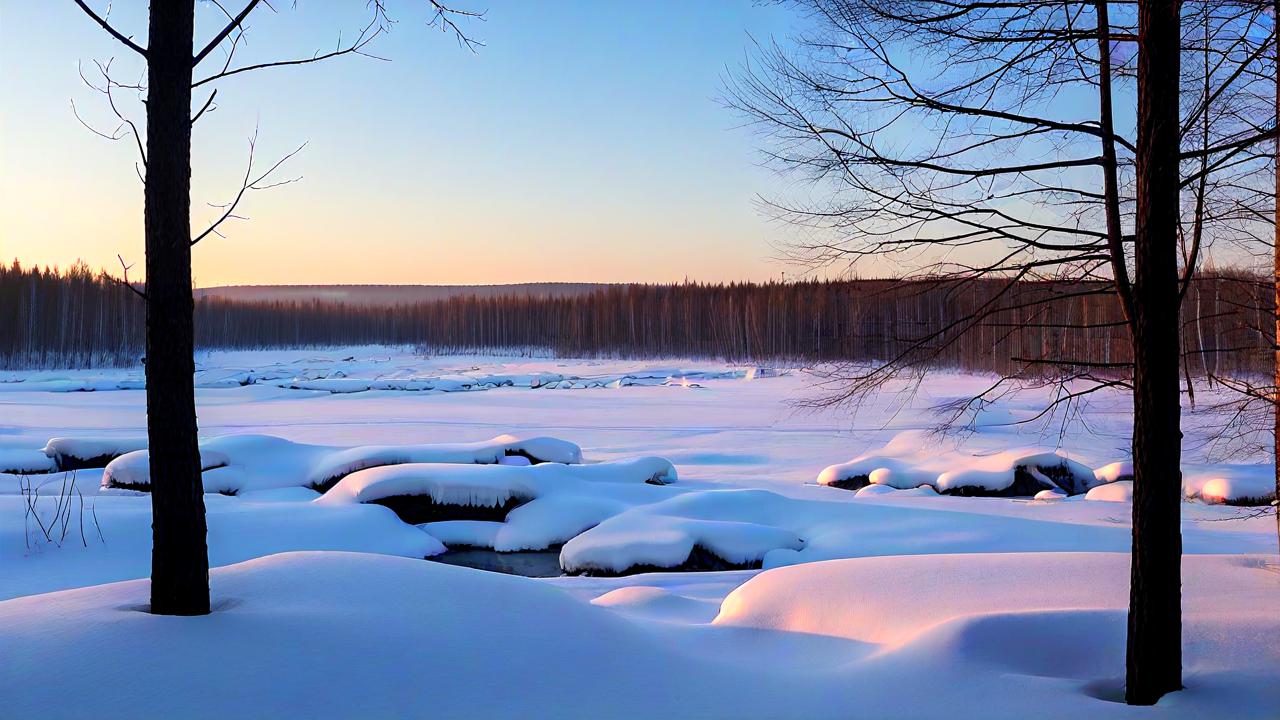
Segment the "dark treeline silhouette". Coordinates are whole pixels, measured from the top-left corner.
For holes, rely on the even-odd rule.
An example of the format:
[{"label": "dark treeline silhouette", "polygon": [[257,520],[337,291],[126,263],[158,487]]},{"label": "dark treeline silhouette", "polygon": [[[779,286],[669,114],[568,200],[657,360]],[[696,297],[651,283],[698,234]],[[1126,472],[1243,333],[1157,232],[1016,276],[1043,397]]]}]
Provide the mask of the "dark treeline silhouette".
[{"label": "dark treeline silhouette", "polygon": [[144,351],[145,308],[138,297],[102,273],[96,273],[80,262],[67,270],[24,268],[16,261],[9,267],[0,266],[0,368],[85,367],[135,364]]},{"label": "dark treeline silhouette", "polygon": [[[243,302],[213,297],[198,299],[195,309],[196,344],[204,349],[256,349],[368,344],[418,345],[432,352],[499,352],[538,347],[564,357],[711,357],[737,361],[884,361],[910,351],[924,365],[1006,373],[1062,367],[1063,357],[1104,375],[1108,369],[1126,370],[1133,357],[1117,303],[1104,284],[986,279],[960,282],[873,280],[607,286],[572,297],[458,296],[443,300],[381,307],[325,302]],[[0,270],[0,367],[82,367],[136,364],[143,355],[144,308],[139,299],[116,281],[79,263],[65,272],[14,265]],[[1183,352],[1186,370],[1190,375],[1244,376],[1271,372],[1273,293],[1267,280],[1236,272],[1217,272],[1195,280],[1183,305]],[[977,314],[984,315],[980,324],[960,322]],[[936,333],[954,325],[956,336]]]}]

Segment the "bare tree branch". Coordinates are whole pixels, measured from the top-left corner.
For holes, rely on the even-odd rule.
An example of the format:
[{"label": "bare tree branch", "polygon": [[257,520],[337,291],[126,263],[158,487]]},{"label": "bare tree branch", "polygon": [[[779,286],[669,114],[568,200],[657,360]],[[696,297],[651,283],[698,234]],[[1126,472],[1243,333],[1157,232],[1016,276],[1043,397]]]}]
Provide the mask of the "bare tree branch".
[{"label": "bare tree branch", "polygon": [[100,26],[120,42],[143,57],[147,58],[147,51],[111,26],[105,19],[96,13],[82,0],[73,0],[81,9],[85,13]]}]

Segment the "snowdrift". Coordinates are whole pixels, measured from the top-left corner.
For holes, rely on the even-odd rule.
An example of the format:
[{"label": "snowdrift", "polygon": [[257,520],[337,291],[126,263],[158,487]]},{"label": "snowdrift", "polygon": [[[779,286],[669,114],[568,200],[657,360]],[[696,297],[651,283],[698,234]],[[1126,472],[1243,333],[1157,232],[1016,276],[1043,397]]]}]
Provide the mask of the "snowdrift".
[{"label": "snowdrift", "polygon": [[[303,444],[268,435],[231,435],[207,439],[200,443],[205,492],[227,494],[284,487],[310,487],[322,490],[330,487],[342,477],[366,468],[409,463],[462,463],[495,464],[516,456],[534,463],[581,463],[581,449],[573,443],[549,437],[520,438],[512,435],[500,435],[490,440],[474,443],[433,444],[394,446],[362,446],[347,448]],[[147,450],[137,450],[123,455],[108,463],[103,478],[103,487],[146,491],[151,484]]]},{"label": "snowdrift", "polygon": [[135,437],[81,438],[58,437],[50,439],[44,448],[43,453],[54,461],[57,469],[63,471],[79,469],[103,467],[120,456],[147,447],[147,439],[143,436]]},{"label": "snowdrift", "polygon": [[1184,494],[1189,498],[1199,499],[1205,503],[1248,506],[1270,504],[1276,500],[1275,477],[1271,467],[1262,465],[1224,465],[1184,474]]},{"label": "snowdrift", "polygon": [[[198,364],[194,381],[197,389],[218,389],[259,386],[314,393],[347,394],[379,391],[433,394],[472,392],[507,388],[531,390],[570,390],[636,387],[700,387],[706,381],[749,380],[785,376],[789,371],[769,367],[717,368],[672,366],[649,363],[634,363],[594,374],[521,369],[509,366],[487,371],[471,365],[423,368],[431,364],[418,357],[372,356],[361,353],[342,358],[307,356],[250,366]],[[98,392],[145,389],[145,378],[141,367],[111,371],[31,371],[0,379],[0,392]]]},{"label": "snowdrift", "polygon": [[565,542],[603,520],[638,505],[657,502],[681,491],[666,486],[676,481],[676,469],[664,458],[645,457],[591,464],[485,465],[405,464],[358,471],[345,477],[314,503],[329,506],[372,503],[388,506],[404,521],[416,525],[446,545],[490,548],[502,552],[546,549]]},{"label": "snowdrift", "polygon": [[[8,714],[30,718],[90,706],[97,717],[527,717],[844,718],[853,708],[866,717],[954,718],[971,711],[985,718],[1273,718],[1280,694],[1280,622],[1273,611],[1275,582],[1262,557],[1188,557],[1185,562],[1184,613],[1186,688],[1150,709],[1109,701],[1123,673],[1124,607],[1128,560],[1124,554],[954,555],[843,560],[765,571],[728,595],[712,625],[696,622],[697,586],[613,590],[592,603],[551,583],[405,559],[345,553],[289,553],[212,570],[215,613],[191,619],[146,614],[147,581],[133,581],[0,602],[1,681]],[[149,682],[30,682],[35,673],[98,678],[104,656]],[[352,660],[333,673],[338,656]]]},{"label": "snowdrift", "polygon": [[[1081,495],[1090,500],[1130,501],[1134,467],[1129,460],[1113,462],[1093,469],[1055,450],[1011,449],[977,456],[954,449],[931,447],[929,438],[919,430],[899,432],[885,447],[849,461],[828,466],[815,479],[818,485],[856,491],[863,497],[882,493],[878,486],[895,489],[931,488],[940,494],[973,497],[1033,497],[1039,499]],[[1268,465],[1219,465],[1185,470],[1184,496],[1211,504],[1266,505],[1275,500],[1274,475]],[[1127,482],[1128,494],[1123,485],[1107,490],[1102,486]]]},{"label": "snowdrift", "polygon": [[982,456],[966,455],[958,452],[926,453],[923,446],[928,441],[919,431],[908,431],[900,434],[883,449],[825,468],[817,477],[817,484],[855,491],[875,484],[897,489],[908,489],[926,486],[946,495],[1001,497],[1031,497],[1042,491],[1053,491],[1068,495],[1082,494],[1105,480],[1092,469],[1055,451],[1035,450],[1011,450]]}]

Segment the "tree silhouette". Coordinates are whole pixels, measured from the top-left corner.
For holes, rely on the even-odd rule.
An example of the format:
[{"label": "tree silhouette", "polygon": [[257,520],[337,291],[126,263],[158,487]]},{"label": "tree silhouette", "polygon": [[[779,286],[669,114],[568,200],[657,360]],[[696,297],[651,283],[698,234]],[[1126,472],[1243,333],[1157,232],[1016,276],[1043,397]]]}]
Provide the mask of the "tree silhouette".
[{"label": "tree silhouette", "polygon": [[[1179,581],[1179,373],[1182,348],[1177,308],[1193,282],[1206,243],[1236,237],[1241,219],[1232,209],[1240,173],[1250,168],[1250,148],[1275,136],[1274,122],[1260,127],[1240,111],[1258,58],[1248,38],[1265,9],[1257,2],[1023,0],[1018,2],[863,0],[798,0],[818,27],[794,53],[770,46],[729,85],[729,101],[771,137],[769,156],[781,169],[807,175],[831,200],[809,205],[776,201],[771,207],[780,217],[827,232],[792,247],[794,258],[817,266],[891,259],[940,287],[963,288],[979,282],[1003,283],[1002,290],[947,323],[928,324],[884,363],[848,366],[832,402],[857,401],[896,376],[923,372],[958,339],[996,326],[1010,296],[1025,280],[1055,281],[1061,294],[1112,297],[1121,320],[1082,321],[1049,316],[1053,293],[1026,301],[1044,312],[1030,321],[1064,331],[1113,327],[1131,337],[1131,359],[1099,361],[1065,354],[1056,343],[1018,359],[1039,383],[1047,367],[1056,368],[1063,392],[1057,402],[1071,402],[1107,386],[1133,389],[1135,485],[1133,568],[1126,692],[1129,702],[1147,704],[1180,685]],[[1006,377],[972,402],[1027,380],[1021,370]],[[1118,101],[1137,118],[1130,134],[1116,121]],[[1192,51],[1207,57],[1202,70],[1181,58]],[[1183,217],[1182,195],[1190,195],[1193,211]],[[1180,99],[1188,106],[1185,127],[1180,116]]]},{"label": "tree silhouette", "polygon": [[[269,2],[250,0],[234,16],[216,2],[212,4],[227,17],[221,29],[197,49],[195,43],[195,2],[150,2],[146,48],[124,34],[82,0],[74,0],[83,12],[124,46],[144,59],[147,69],[145,86],[122,84],[110,75],[110,63],[99,64],[109,105],[138,143],[141,159],[140,173],[144,183],[146,270],[146,350],[148,440],[152,478],[153,538],[150,611],[157,614],[196,615],[209,613],[208,559],[194,392],[194,305],[191,283],[191,247],[233,217],[236,204],[246,191],[266,187],[250,170],[236,199],[211,227],[193,238],[190,217],[190,190],[192,127],[213,105],[216,87],[198,107],[192,107],[192,91],[250,71],[316,63],[346,55],[366,55],[368,47],[391,23],[382,0],[370,2],[371,19],[354,40],[309,57],[236,65],[235,57],[245,35],[248,17]],[[112,89],[131,88],[146,93],[145,141],[134,123],[127,121],[113,101]],[[455,19],[476,16],[429,0],[434,12],[432,23],[457,37],[465,46],[475,45],[455,23]],[[226,48],[222,65],[197,79],[195,72],[220,48]]]}]

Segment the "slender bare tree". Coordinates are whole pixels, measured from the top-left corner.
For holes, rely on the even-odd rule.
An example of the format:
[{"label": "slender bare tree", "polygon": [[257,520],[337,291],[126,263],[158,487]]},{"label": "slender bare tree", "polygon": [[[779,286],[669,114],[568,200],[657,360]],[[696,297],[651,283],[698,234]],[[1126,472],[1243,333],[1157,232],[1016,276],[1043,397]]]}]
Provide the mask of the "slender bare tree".
[{"label": "slender bare tree", "polygon": [[[793,258],[818,266],[875,263],[955,288],[994,278],[1007,286],[953,321],[923,327],[881,364],[840,367],[828,379],[841,389],[824,402],[856,401],[896,376],[921,374],[958,338],[1000,328],[1011,307],[1051,307],[1062,294],[1110,294],[1123,311],[1116,330],[1130,334],[1133,362],[1065,356],[1052,343],[1017,357],[1036,379],[1050,371],[1063,390],[1054,403],[1072,403],[1104,387],[1130,387],[1134,397],[1133,453],[1135,476],[1133,568],[1126,692],[1129,703],[1148,704],[1180,686],[1180,538],[1179,325],[1176,310],[1196,271],[1204,245],[1228,231],[1229,173],[1245,163],[1250,148],[1274,135],[1276,127],[1253,127],[1232,108],[1250,55],[1234,35],[1254,20],[1257,8],[1235,3],[1091,0],[1025,0],[1017,1],[799,0],[818,28],[791,51],[769,46],[730,83],[729,100],[770,135],[769,158],[785,170],[807,174],[831,199],[818,205],[774,200],[769,205],[778,216],[822,231],[791,248]],[[1184,16],[1206,37],[1194,47],[1208,58],[1203,73],[1183,75]],[[1013,302],[1015,289],[1026,279],[1060,280],[1060,292]],[[1097,322],[1047,317],[1035,321],[1064,332],[1098,330]],[[1193,86],[1201,103],[1184,129],[1177,100]],[[1197,196],[1186,232],[1180,195]],[[1130,128],[1118,126],[1117,102],[1137,119]],[[1017,372],[992,386],[988,394],[1028,376]]]},{"label": "slender bare tree", "polygon": [[[146,271],[146,392],[153,516],[151,611],[159,614],[196,615],[209,613],[207,534],[194,397],[194,346],[191,247],[231,218],[245,191],[265,187],[252,173],[252,159],[244,185],[224,214],[208,229],[193,237],[191,230],[190,197],[192,124],[213,106],[216,89],[196,108],[192,104],[193,91],[241,74],[269,68],[310,64],[346,55],[365,55],[369,44],[391,25],[382,0],[370,1],[371,19],[355,39],[311,56],[235,65],[236,51],[241,47],[251,13],[271,3],[250,0],[234,16],[215,0],[211,5],[226,17],[221,29],[198,48],[195,44],[195,1],[150,2],[146,48],[140,45],[82,0],[74,0],[82,11],[120,43],[146,61],[146,86],[121,84],[109,75],[110,64],[100,65],[109,101],[112,89],[129,87],[145,93],[145,144],[134,122],[127,125],[143,154],[140,174],[144,179]],[[452,34],[468,48],[476,45],[456,23],[479,14],[452,9],[434,0],[428,0],[433,13],[431,23]],[[196,72],[222,47],[223,63],[197,78]],[[113,101],[111,109],[124,118]]]}]

